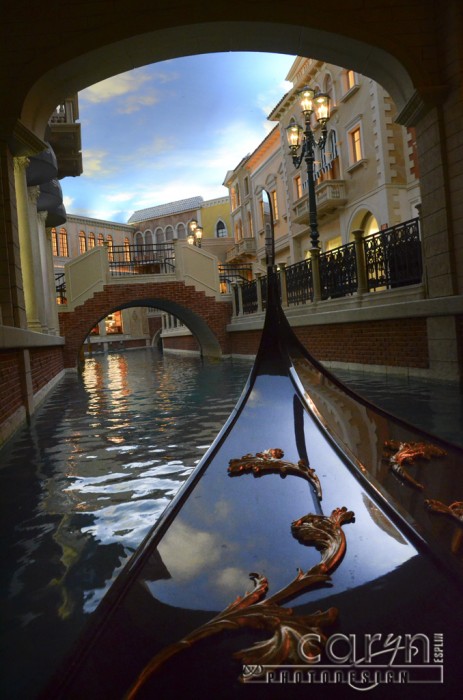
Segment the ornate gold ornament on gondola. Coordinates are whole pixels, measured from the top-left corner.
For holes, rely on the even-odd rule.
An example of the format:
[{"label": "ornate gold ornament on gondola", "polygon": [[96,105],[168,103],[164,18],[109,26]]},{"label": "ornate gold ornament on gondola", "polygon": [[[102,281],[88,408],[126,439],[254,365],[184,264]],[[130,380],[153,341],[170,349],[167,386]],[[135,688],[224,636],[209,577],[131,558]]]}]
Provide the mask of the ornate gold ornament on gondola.
[{"label": "ornate gold ornament on gondola", "polygon": [[425,486],[414,479],[404,465],[413,463],[418,459],[424,459],[428,461],[434,458],[439,458],[445,456],[446,452],[442,449],[431,443],[421,442],[402,442],[394,440],[387,440],[384,444],[384,459],[388,462],[393,473],[410,485],[419,490],[423,490]]},{"label": "ornate gold ornament on gondola", "polygon": [[[254,589],[239,597],[218,615],[177,642],[166,647],[152,658],[140,674],[126,696],[125,700],[133,700],[144,685],[169,659],[203,639],[223,631],[247,628],[265,630],[272,633],[271,637],[235,653],[234,657],[243,662],[242,682],[259,673],[261,666],[277,667],[284,663],[302,663],[298,650],[304,637],[304,659],[317,658],[324,647],[327,637],[323,630],[337,619],[338,611],[334,607],[307,615],[294,615],[292,608],[281,607],[285,603],[313,587],[330,581],[330,574],[339,566],[346,549],[346,540],[342,525],[354,521],[354,513],[345,507],[334,509],[329,517],[310,513],[293,522],[291,526],[292,535],[302,544],[315,546],[321,553],[321,561],[305,572],[301,568],[289,584],[267,598],[269,586],[267,578],[258,573],[250,573],[249,577],[254,583]],[[283,450],[277,448],[230,460],[228,470],[230,477],[252,472],[256,476],[275,473],[303,476],[321,493],[320,483],[314,471],[302,460],[296,464],[282,460]]]},{"label": "ornate gold ornament on gondola", "polygon": [[461,527],[463,527],[463,501],[456,501],[447,506],[439,500],[427,499],[425,503],[428,509],[433,512],[449,516]]},{"label": "ornate gold ornament on gondola", "polygon": [[242,474],[251,472],[255,477],[259,477],[269,473],[279,473],[283,478],[288,474],[304,478],[312,484],[319,499],[322,499],[322,494],[321,485],[314,469],[310,468],[306,461],[301,459],[296,464],[282,459],[284,455],[284,451],[279,448],[271,448],[255,454],[247,454],[240,458],[230,460],[228,470],[229,476],[238,476]]}]

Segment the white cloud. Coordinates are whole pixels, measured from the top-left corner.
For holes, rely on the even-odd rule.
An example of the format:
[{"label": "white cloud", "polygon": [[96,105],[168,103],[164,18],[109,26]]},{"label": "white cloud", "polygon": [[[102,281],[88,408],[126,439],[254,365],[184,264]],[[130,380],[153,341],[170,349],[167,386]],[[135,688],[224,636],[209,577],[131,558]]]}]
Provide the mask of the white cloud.
[{"label": "white cloud", "polygon": [[63,203],[65,208],[67,209],[71,207],[74,201],[74,197],[66,196],[67,195],[63,196]]},{"label": "white cloud", "polygon": [[138,71],[131,71],[106,79],[87,88],[81,92],[79,97],[89,102],[96,103],[103,102],[130,93],[138,91],[141,86],[152,80],[152,76],[148,72]]},{"label": "white cloud", "polygon": [[140,94],[128,96],[120,105],[117,109],[117,113],[127,114],[131,114],[138,111],[144,107],[151,106],[161,101],[159,97],[156,93],[153,92],[141,95]]},{"label": "white cloud", "polygon": [[106,199],[111,202],[125,202],[130,200],[134,197],[133,193],[125,192],[115,194],[111,195],[106,195]]},{"label": "white cloud", "polygon": [[105,150],[99,150],[89,149],[87,150],[83,150],[82,154],[83,164],[83,172],[86,177],[93,178],[101,176],[106,176],[114,172],[115,168],[108,165],[110,155]]}]

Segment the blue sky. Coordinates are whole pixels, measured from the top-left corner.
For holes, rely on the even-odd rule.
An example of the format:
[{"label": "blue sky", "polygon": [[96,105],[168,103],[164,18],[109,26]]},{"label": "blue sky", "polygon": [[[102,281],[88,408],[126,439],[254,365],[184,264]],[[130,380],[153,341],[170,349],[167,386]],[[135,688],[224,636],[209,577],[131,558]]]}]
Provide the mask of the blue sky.
[{"label": "blue sky", "polygon": [[122,74],[101,82],[79,93],[80,120],[82,127],[83,176],[61,180],[67,213],[125,223],[134,210],[200,195],[206,200],[227,195],[228,191],[222,184],[228,170],[233,169],[243,157],[254,150],[274,125],[266,120],[266,116],[291,86],[285,79],[295,57],[273,54],[231,52],[187,57],[161,62]]}]

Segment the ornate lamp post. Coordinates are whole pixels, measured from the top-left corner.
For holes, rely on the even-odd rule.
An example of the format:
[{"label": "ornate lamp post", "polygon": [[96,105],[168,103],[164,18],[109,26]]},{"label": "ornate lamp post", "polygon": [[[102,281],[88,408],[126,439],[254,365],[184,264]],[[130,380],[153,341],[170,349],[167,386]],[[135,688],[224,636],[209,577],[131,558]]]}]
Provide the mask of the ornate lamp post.
[{"label": "ornate lamp post", "polygon": [[200,248],[201,247],[201,243],[203,232],[203,228],[199,226],[197,220],[192,220],[189,224],[189,232],[187,240],[190,245],[194,245]]},{"label": "ornate lamp post", "polygon": [[[310,235],[313,248],[319,248],[319,239],[314,174],[315,147],[323,149],[326,143],[327,131],[326,125],[330,115],[330,97],[324,93],[317,93],[311,88],[307,86],[298,92],[305,123],[305,129],[293,120],[287,129],[287,136],[291,154],[295,167],[299,168],[304,159],[307,167],[307,180],[309,209]],[[316,140],[311,127],[312,114],[315,114],[318,123],[322,128],[320,138]],[[301,153],[298,157],[298,150],[302,146]]]}]

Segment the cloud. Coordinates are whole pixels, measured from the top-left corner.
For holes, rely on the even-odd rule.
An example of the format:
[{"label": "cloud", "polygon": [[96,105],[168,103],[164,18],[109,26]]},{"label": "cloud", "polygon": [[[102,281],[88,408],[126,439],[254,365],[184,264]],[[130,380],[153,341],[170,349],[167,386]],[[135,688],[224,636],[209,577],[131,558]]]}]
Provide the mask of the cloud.
[{"label": "cloud", "polygon": [[133,193],[125,192],[115,194],[111,195],[106,195],[106,199],[111,202],[125,202],[130,200],[133,199],[134,195]]},{"label": "cloud", "polygon": [[131,114],[145,107],[154,105],[160,101],[160,97],[156,93],[153,92],[141,95],[130,95],[123,101],[117,109],[117,112],[123,114]]},{"label": "cloud", "polygon": [[146,71],[131,71],[107,79],[93,85],[82,91],[79,96],[82,99],[92,103],[98,103],[107,101],[117,97],[138,91],[142,85],[152,80],[152,76]]},{"label": "cloud", "polygon": [[74,201],[74,197],[66,196],[67,195],[63,196],[63,203],[65,208],[67,209],[71,207]]},{"label": "cloud", "polygon": [[89,150],[83,150],[82,154],[83,164],[83,175],[89,178],[103,177],[115,172],[115,168],[108,165],[111,157],[107,151],[101,150],[87,149]]}]

